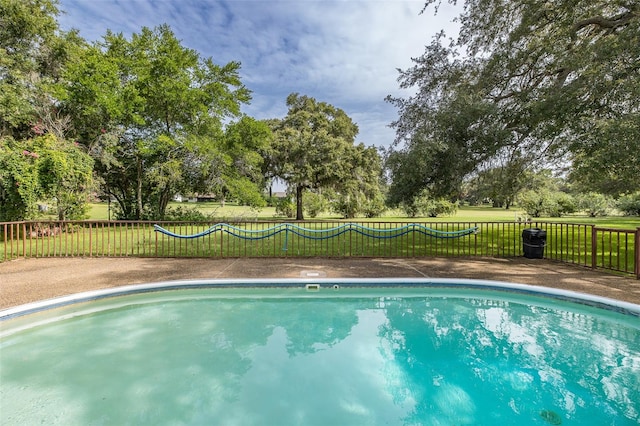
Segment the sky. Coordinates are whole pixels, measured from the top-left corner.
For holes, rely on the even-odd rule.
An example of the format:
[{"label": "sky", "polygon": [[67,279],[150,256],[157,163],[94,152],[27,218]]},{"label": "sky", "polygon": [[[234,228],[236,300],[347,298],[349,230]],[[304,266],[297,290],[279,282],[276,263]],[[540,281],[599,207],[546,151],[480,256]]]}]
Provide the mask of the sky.
[{"label": "sky", "polygon": [[432,7],[420,15],[425,2],[413,0],[171,0],[60,0],[61,15],[58,22],[63,30],[77,29],[85,40],[100,41],[108,29],[129,37],[145,26],[151,28],[167,23],[184,46],[195,50],[204,58],[211,58],[219,66],[235,60],[241,63],[240,73],[243,84],[253,92],[251,104],[243,107],[243,113],[258,119],[282,118],[287,114],[286,97],[295,92],[332,105],[345,111],[361,130],[355,142],[371,146],[387,147],[393,143],[395,132],[388,125],[398,117],[396,108],[383,100],[387,95],[408,96],[399,89],[398,69],[407,69],[412,65],[411,58],[420,56],[435,34],[441,30],[454,37],[457,25],[452,22],[456,9],[442,4],[436,16]]}]

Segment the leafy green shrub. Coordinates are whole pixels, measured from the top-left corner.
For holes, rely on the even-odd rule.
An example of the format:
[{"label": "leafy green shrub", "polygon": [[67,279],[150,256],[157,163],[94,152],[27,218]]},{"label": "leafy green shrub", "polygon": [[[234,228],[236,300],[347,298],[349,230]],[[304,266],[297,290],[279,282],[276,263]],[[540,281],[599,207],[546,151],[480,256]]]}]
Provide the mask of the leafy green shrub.
[{"label": "leafy green shrub", "polygon": [[640,216],[640,191],[620,197],[616,204],[617,208],[624,214],[628,216]]},{"label": "leafy green shrub", "polygon": [[168,207],[165,212],[164,220],[174,221],[178,221],[201,222],[208,221],[213,219],[216,213],[206,214],[201,211],[196,207],[176,206],[178,207]]},{"label": "leafy green shrub", "polygon": [[414,196],[409,202],[402,202],[400,205],[401,210],[410,218],[417,217],[423,215],[428,207],[429,199],[428,191],[424,190],[419,193],[419,194]]},{"label": "leafy green shrub", "polygon": [[406,216],[412,218],[417,217],[420,213],[420,209],[418,205],[416,204],[414,200],[410,201],[412,202],[404,202],[400,204],[400,208]]},{"label": "leafy green shrub", "polygon": [[331,205],[331,210],[339,214],[344,218],[354,218],[360,211],[363,203],[365,199],[363,194],[359,193],[353,194],[339,194],[332,200]]},{"label": "leafy green shrub", "polygon": [[583,194],[578,197],[578,208],[587,212],[590,217],[605,216],[609,213],[611,208],[614,204],[612,198],[600,193],[591,192],[589,193]]},{"label": "leafy green shrub", "polygon": [[0,140],[0,221],[31,219],[38,217],[38,201],[51,201],[56,207],[59,220],[84,218],[87,210],[88,197],[92,188],[93,162],[90,156],[74,143],[57,138],[49,134],[18,142],[8,137]]},{"label": "leafy green shrub", "polygon": [[430,200],[426,213],[430,217],[436,217],[444,215],[447,216],[452,216],[457,212],[458,208],[458,202],[454,203],[444,198],[439,198],[441,199]]},{"label": "leafy green shrub", "polygon": [[366,200],[363,206],[363,214],[368,218],[372,218],[381,216],[386,210],[385,201],[383,196],[380,192],[376,197],[370,198]]},{"label": "leafy green shrub", "polygon": [[359,190],[353,190],[348,192],[336,193],[329,192],[327,195],[330,199],[331,210],[339,214],[344,218],[353,218],[359,215],[363,215],[369,218],[380,216],[385,209],[385,204],[383,195],[378,192],[371,195]]},{"label": "leafy green shrub", "polygon": [[40,184],[38,163],[40,162],[36,154],[27,149],[27,144],[16,142],[11,139],[3,139],[0,144],[0,221],[8,221],[30,219],[34,218],[38,215],[37,202],[42,193],[42,188]]},{"label": "leafy green shrub", "polygon": [[518,204],[529,216],[537,218],[544,216],[557,217],[561,217],[562,215],[575,212],[578,207],[578,202],[571,195],[561,191],[555,191],[544,188],[536,190],[527,190],[520,193],[517,198]]},{"label": "leafy green shrub", "polygon": [[303,200],[303,208],[306,215],[312,218],[316,218],[319,214],[326,210],[328,206],[326,199],[320,194],[313,192],[305,193]]},{"label": "leafy green shrub", "polygon": [[283,216],[287,218],[291,218],[295,217],[296,211],[296,205],[289,196],[277,199],[275,203],[276,211],[276,215]]},{"label": "leafy green shrub", "polygon": [[547,212],[550,217],[560,217],[566,214],[573,213],[577,211],[577,203],[574,197],[567,193],[558,191],[559,192],[551,192],[551,203],[549,207],[549,211]]},{"label": "leafy green shrub", "polygon": [[435,199],[431,198],[427,191],[422,190],[418,195],[414,197],[410,203],[405,203],[401,204],[401,209],[410,217],[422,216],[435,217],[443,215],[452,215],[456,213],[458,208],[458,202],[454,203],[446,199],[442,198]]},{"label": "leafy green shrub", "polygon": [[541,189],[543,190],[528,190],[521,192],[518,196],[518,204],[530,217],[538,218],[547,214],[553,207],[553,202],[550,190]]}]

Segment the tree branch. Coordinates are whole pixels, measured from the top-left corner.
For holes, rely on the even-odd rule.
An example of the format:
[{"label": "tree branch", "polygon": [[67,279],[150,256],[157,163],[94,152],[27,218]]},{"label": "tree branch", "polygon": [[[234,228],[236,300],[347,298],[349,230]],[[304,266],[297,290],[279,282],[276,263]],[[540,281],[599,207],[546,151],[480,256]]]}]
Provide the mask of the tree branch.
[{"label": "tree branch", "polygon": [[638,12],[633,10],[628,10],[628,11],[612,18],[606,18],[599,16],[588,18],[578,22],[574,26],[574,32],[577,33],[582,29],[589,26],[596,26],[603,29],[616,29],[627,25],[639,16]]}]

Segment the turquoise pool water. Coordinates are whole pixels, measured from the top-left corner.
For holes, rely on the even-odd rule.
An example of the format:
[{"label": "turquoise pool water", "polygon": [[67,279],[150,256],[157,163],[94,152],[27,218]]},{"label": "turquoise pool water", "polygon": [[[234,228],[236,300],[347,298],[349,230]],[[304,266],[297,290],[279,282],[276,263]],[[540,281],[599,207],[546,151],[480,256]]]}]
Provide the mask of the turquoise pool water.
[{"label": "turquoise pool water", "polygon": [[302,287],[271,289],[190,289],[127,295],[65,306],[0,322],[0,425],[48,424],[79,425],[157,425],[161,424],[238,425],[637,425],[640,421],[640,318],[635,316],[537,296],[467,288],[353,288],[343,285],[337,290],[331,285],[314,292]]}]

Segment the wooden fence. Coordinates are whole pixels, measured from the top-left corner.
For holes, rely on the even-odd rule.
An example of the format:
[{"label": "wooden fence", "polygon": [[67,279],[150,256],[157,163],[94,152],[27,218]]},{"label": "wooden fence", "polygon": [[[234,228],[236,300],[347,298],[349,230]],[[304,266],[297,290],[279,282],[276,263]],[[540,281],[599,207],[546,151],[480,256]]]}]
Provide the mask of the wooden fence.
[{"label": "wooden fence", "polygon": [[[540,228],[546,231],[545,259],[632,275],[640,279],[640,229],[623,229],[601,228],[594,225],[544,222],[419,222],[437,232],[428,234],[409,229],[404,233],[393,231],[412,224],[405,222],[361,222],[354,225],[373,230],[364,234],[355,228],[339,232],[334,230],[345,225],[343,221],[306,221],[295,225],[304,227],[308,232],[296,233],[284,228],[265,238],[261,231],[278,226],[283,222],[261,221],[234,222],[229,224],[247,232],[240,236],[235,236],[221,229],[198,238],[186,239],[172,237],[155,231],[154,224],[176,234],[191,235],[207,232],[215,223],[119,221],[48,221],[44,222],[14,222],[0,223],[0,261],[29,257],[194,257],[198,258],[255,257],[518,257],[523,255],[522,231],[528,228]],[[452,233],[478,227],[476,233],[459,237],[444,238]]]}]

